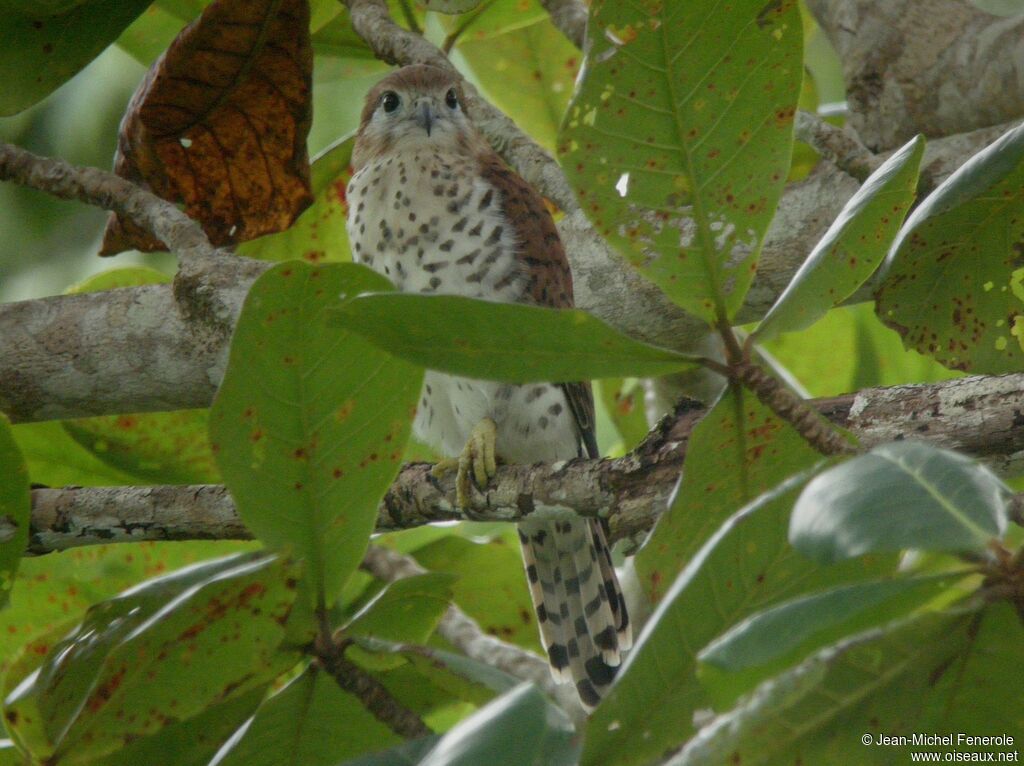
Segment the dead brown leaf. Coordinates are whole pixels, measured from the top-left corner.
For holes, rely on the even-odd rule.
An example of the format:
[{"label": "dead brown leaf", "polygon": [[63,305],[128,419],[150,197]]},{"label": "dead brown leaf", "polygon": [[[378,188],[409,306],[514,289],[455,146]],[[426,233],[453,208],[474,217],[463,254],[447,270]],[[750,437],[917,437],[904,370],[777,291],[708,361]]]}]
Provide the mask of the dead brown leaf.
[{"label": "dead brown leaf", "polygon": [[[309,37],[309,9],[307,0],[218,0],[207,7],[198,19],[184,29],[152,67],[132,98],[121,125],[114,172],[151,190],[164,199],[183,204],[186,214],[200,222],[214,245],[232,244],[286,229],[312,201],[306,140],[312,117],[311,96],[312,50]],[[105,232],[101,256],[132,248],[147,251],[168,249],[146,232],[112,214]]]}]

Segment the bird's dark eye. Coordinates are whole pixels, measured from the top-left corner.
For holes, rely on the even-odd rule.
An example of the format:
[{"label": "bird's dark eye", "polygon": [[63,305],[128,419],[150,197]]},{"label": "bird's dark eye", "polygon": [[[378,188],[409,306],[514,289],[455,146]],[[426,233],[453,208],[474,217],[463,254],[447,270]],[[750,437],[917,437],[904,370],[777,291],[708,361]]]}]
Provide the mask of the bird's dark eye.
[{"label": "bird's dark eye", "polygon": [[386,91],[381,98],[381,104],[385,112],[390,113],[395,111],[399,107],[401,100],[397,93],[393,91]]},{"label": "bird's dark eye", "polygon": [[448,90],[445,96],[445,102],[448,107],[452,109],[456,109],[459,104],[456,92],[454,88]]}]

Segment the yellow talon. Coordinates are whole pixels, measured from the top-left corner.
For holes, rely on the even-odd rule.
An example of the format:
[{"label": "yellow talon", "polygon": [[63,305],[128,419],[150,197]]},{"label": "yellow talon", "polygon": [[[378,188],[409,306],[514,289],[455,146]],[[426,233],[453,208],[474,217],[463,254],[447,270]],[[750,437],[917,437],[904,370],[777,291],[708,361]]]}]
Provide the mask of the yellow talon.
[{"label": "yellow talon", "polygon": [[456,484],[456,503],[458,508],[465,509],[470,507],[470,479],[474,480],[478,488],[483,490],[496,474],[497,468],[495,451],[496,433],[496,425],[491,418],[483,418],[473,429],[466,444],[458,458],[449,458],[438,462],[431,470],[433,477],[440,477],[454,469],[457,469]]}]

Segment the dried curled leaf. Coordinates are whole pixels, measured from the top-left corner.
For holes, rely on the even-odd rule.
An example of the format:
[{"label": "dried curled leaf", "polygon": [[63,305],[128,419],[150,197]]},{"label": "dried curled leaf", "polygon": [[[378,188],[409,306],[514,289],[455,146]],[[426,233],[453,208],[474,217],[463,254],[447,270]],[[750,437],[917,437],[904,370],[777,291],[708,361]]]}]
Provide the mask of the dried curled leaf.
[{"label": "dried curled leaf", "polygon": [[[286,229],[312,200],[306,139],[311,122],[312,50],[309,37],[309,8],[306,0],[217,0],[182,31],[139,86],[122,121],[114,172],[146,187],[167,200],[183,203],[187,214],[200,222],[214,245],[225,245]],[[167,247],[145,232],[112,214],[105,233],[101,254],[110,255],[126,249],[161,250]]]}]

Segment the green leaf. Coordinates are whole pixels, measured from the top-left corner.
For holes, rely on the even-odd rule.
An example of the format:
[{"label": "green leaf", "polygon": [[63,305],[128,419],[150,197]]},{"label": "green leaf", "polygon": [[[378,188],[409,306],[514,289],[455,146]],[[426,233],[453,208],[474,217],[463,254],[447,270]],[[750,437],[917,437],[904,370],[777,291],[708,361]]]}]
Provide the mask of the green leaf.
[{"label": "green leaf", "polygon": [[972,157],[916,208],[905,224],[886,261],[884,277],[876,295],[876,310],[882,320],[901,335],[906,347],[931,355],[949,368],[994,374],[1024,369],[1024,264],[1019,253],[1024,244],[1024,217],[1018,213],[1024,201],[1024,126],[1018,126]]},{"label": "green leaf", "polygon": [[[997,736],[1024,731],[1024,714],[1018,706],[1004,704],[1020,695],[1014,673],[1006,671],[1019,663],[1024,630],[1009,603],[989,605],[982,613],[926,613],[862,634],[820,651],[792,669],[763,684],[733,710],[708,724],[670,764],[674,766],[713,766],[717,764],[821,764],[851,762],[882,766],[910,758],[908,751],[965,750],[965,745],[956,746],[956,732],[977,736]],[[879,737],[912,737],[914,733],[953,734],[953,748],[885,743]],[[1015,745],[990,749],[1015,751]]]},{"label": "green leaf", "polygon": [[7,605],[19,564],[28,544],[31,507],[31,498],[27,466],[14,439],[6,416],[0,413],[0,610]]},{"label": "green leaf", "polygon": [[645,545],[635,558],[635,566],[642,587],[650,602],[657,603],[687,562],[725,521],[739,508],[787,478],[818,463],[822,458],[790,425],[776,416],[749,391],[734,387],[728,389],[692,431],[687,445],[685,462],[680,483],[673,495],[667,512],[662,515]]},{"label": "green leaf", "polygon": [[[359,611],[344,628],[347,636],[372,637],[398,642],[425,643],[452,602],[452,585],[458,578],[451,574],[434,572],[414,577],[401,579],[390,584],[368,604]],[[373,655],[353,646],[349,651],[349,657],[365,667],[376,670],[387,669],[402,664],[401,660]]]},{"label": "green leaf", "polygon": [[548,14],[544,7],[536,0],[484,0],[474,10],[456,18],[449,16],[438,17],[442,27],[450,34],[460,28],[459,49],[463,53],[463,45],[506,34],[536,24],[548,18]]},{"label": "green leaf", "polygon": [[174,721],[153,735],[132,741],[110,755],[94,761],[89,761],[90,766],[141,766],[145,764],[173,764],[177,766],[207,766],[228,739],[256,710],[266,693],[265,684],[223,703],[211,705],[196,715],[183,721]]},{"label": "green leaf", "polygon": [[888,251],[915,196],[919,168],[925,145],[923,136],[918,135],[896,152],[867,179],[845,206],[753,334],[754,339],[760,341],[771,339],[782,333],[806,328],[856,291],[874,272]]},{"label": "green leaf", "polygon": [[972,4],[987,13],[1000,16],[1016,16],[1024,13],[1024,0],[969,0]]},{"label": "green leaf", "polygon": [[314,267],[297,261],[279,265],[261,276],[250,290],[235,330],[226,373],[211,410],[210,431],[219,466],[245,524],[262,540],[274,547],[290,546],[295,556],[305,559],[315,595],[330,605],[361,560],[376,518],[378,502],[398,471],[422,379],[421,371],[375,348],[358,336],[323,324],[324,309],[337,303],[339,296],[390,288],[386,280],[364,267],[346,263]]},{"label": "green leaf", "polygon": [[559,382],[628,375],[655,376],[694,367],[695,358],[631,339],[584,311],[576,309],[565,310],[496,302],[456,296],[389,293],[357,296],[330,312],[332,324],[347,328],[400,357],[429,368],[480,379],[495,379],[516,383]]},{"label": "green leaf", "polygon": [[730,319],[742,304],[753,277],[762,240],[772,218],[789,169],[793,120],[802,78],[802,29],[796,0],[738,0],[725,11],[713,3],[591,3],[587,32],[586,61],[558,143],[561,161],[585,211],[600,232],[676,303],[712,324]]},{"label": "green leaf", "polygon": [[480,4],[482,0],[420,0],[421,4],[429,10],[447,14],[460,14],[472,10]]},{"label": "green leaf", "polygon": [[595,394],[600,398],[622,441],[622,450],[623,454],[638,445],[647,435],[650,430],[646,418],[644,402],[645,395],[641,381],[635,378],[614,378],[600,381],[595,388]]},{"label": "green leaf", "polygon": [[809,483],[796,503],[790,523],[790,539],[798,551],[824,564],[870,552],[893,551],[911,548],[960,551],[984,549],[991,539],[1001,537],[1006,528],[1008,488],[987,468],[962,455],[921,443],[904,441],[883,445],[821,474]]},{"label": "green leaf", "polygon": [[476,766],[501,763],[528,766],[574,766],[577,762],[578,748],[573,727],[565,713],[551,702],[533,685],[524,683],[489,704],[448,732],[420,762],[420,766]]},{"label": "green leaf", "polygon": [[785,598],[791,598],[810,589],[892,575],[896,562],[895,556],[859,559],[824,569],[796,553],[786,542],[784,528],[796,492],[808,477],[800,474],[781,484],[729,518],[690,560],[645,625],[608,695],[590,718],[582,762],[586,766],[647,764],[686,741],[695,732],[694,713],[711,707],[712,700],[697,679],[697,651],[741,619]]},{"label": "green leaf", "polygon": [[90,609],[81,625],[51,648],[38,672],[26,679],[7,697],[5,717],[14,730],[36,720],[46,740],[33,742],[33,755],[72,764],[111,753],[138,737],[154,734],[174,722],[198,714],[209,706],[263,686],[298,658],[277,652],[295,594],[295,565],[266,555],[234,557],[204,563],[140,585]]},{"label": "green leaf", "polygon": [[218,762],[218,766],[333,766],[344,760],[400,742],[400,738],[370,713],[357,698],[341,690],[335,680],[313,664],[282,690],[264,702],[241,736]]},{"label": "green leaf", "polygon": [[346,187],[351,175],[351,159],[354,137],[348,136],[337,141],[314,157],[311,166],[311,190],[315,199],[289,229],[238,244],[236,251],[239,255],[268,261],[282,261],[299,258],[314,264],[322,262],[346,262],[351,261],[346,225],[347,208]]},{"label": "green leaf", "polygon": [[741,619],[783,599],[817,588],[892,575],[896,561],[895,556],[859,559],[825,569],[797,554],[785,540],[784,526],[796,492],[808,476],[798,474],[731,516],[690,560],[646,624],[609,693],[590,719],[582,762],[586,766],[646,764],[687,740],[695,731],[693,714],[713,704],[697,677],[696,652]]},{"label": "green leaf", "polygon": [[[496,36],[487,36],[482,39],[462,42],[458,47],[492,102],[512,118],[518,127],[546,148],[555,148],[557,136],[573,87],[580,61],[579,51],[547,20]],[[513,3],[505,2],[504,7],[511,7]],[[480,29],[476,24],[470,30]],[[513,81],[517,87],[508,87]]]},{"label": "green leaf", "polygon": [[395,747],[374,754],[343,762],[342,766],[417,766],[439,740],[440,736],[431,736],[405,742]]},{"label": "green leaf", "polygon": [[107,463],[72,439],[60,421],[46,421],[20,424],[13,427],[12,432],[25,458],[32,482],[50,486],[74,485],[79,486],[105,486],[130,485],[140,483],[138,478]]},{"label": "green leaf", "polygon": [[0,91],[0,116],[15,114],[38,102],[70,78],[97,56],[150,4],[151,0],[86,0],[76,3],[45,4],[26,0],[6,0],[0,10],[0,70],[4,83]]},{"label": "green leaf", "polygon": [[121,33],[117,40],[117,45],[147,68],[167,49],[188,21],[175,13],[163,7],[158,1],[150,6]]},{"label": "green leaf", "polygon": [[705,686],[709,687],[719,704],[726,699],[730,703],[775,673],[807,656],[812,652],[846,637],[894,620],[902,619],[939,597],[955,580],[949,573],[933,576],[858,583],[792,599],[748,617],[714,640],[698,654],[701,665],[698,674]]}]

